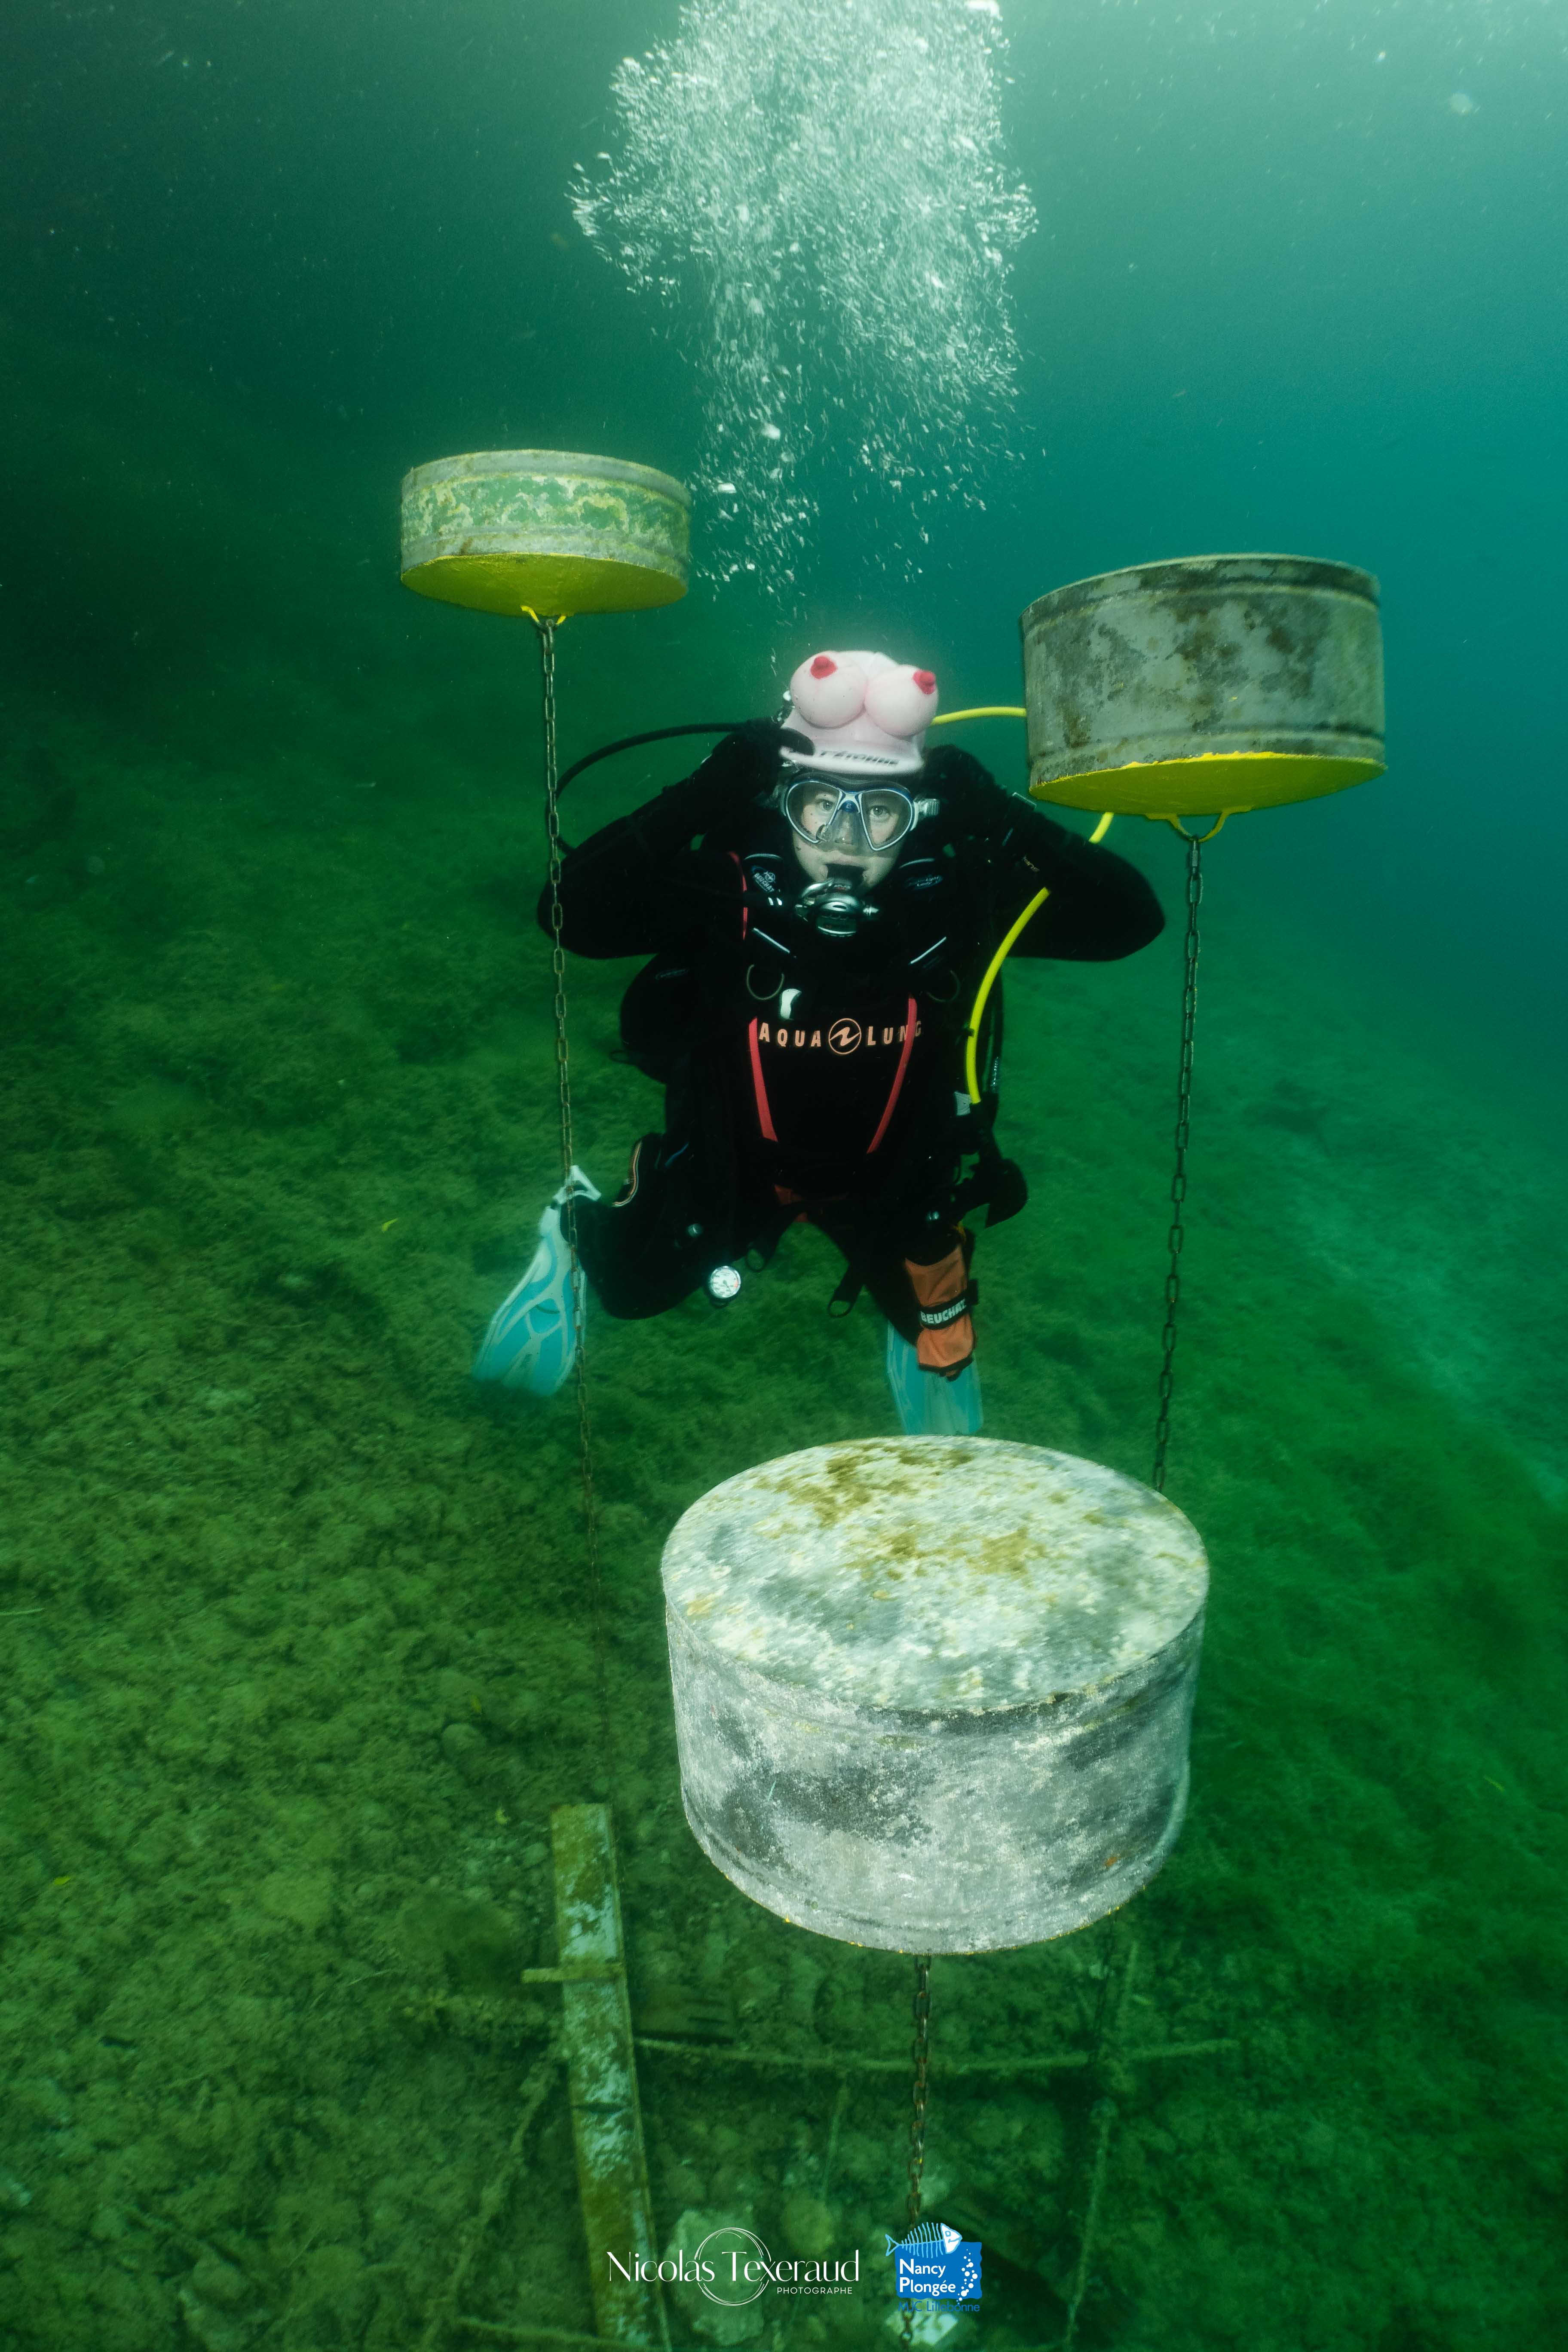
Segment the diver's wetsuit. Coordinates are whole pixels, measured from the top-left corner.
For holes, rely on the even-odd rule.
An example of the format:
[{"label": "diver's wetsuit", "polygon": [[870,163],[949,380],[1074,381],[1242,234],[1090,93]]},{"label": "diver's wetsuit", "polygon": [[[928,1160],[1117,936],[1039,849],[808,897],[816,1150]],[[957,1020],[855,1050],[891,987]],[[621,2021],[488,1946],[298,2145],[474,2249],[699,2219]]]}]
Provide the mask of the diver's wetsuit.
[{"label": "diver's wetsuit", "polygon": [[[620,1198],[576,1207],[580,1256],[605,1307],[618,1318],[657,1315],[691,1293],[717,1265],[771,1252],[787,1225],[804,1215],[829,1234],[849,1262],[841,1298],[865,1286],[931,1370],[954,1374],[972,1353],[964,1212],[988,1201],[990,1223],[1023,1206],[1025,1184],[991,1138],[994,1100],[972,1109],[963,1080],[964,1028],[983,971],[1010,924],[1043,885],[1051,895],[1015,944],[1016,955],[1087,961],[1120,959],[1152,940],[1163,921],[1152,888],[1135,868],[1001,790],[968,754],[945,746],[928,757],[919,790],[942,801],[942,815],[917,825],[887,878],[860,897],[868,912],[849,938],[826,937],[795,910],[805,881],[785,818],[765,805],[777,772],[773,756],[752,741],[731,737],[694,776],[566,854],[561,881],[565,946],[587,957],[649,956],[622,1003],[622,1035],[631,1060],[667,1085],[664,1130],[640,1139]],[[983,1040],[982,1067],[994,1062],[995,1034]]]}]

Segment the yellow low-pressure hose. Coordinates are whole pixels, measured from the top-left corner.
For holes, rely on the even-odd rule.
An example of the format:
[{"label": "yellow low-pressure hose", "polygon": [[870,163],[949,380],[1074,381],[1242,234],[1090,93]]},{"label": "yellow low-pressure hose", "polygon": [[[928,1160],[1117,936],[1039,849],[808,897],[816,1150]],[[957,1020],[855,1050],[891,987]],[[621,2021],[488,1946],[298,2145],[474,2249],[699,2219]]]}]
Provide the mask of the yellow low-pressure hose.
[{"label": "yellow low-pressure hose", "polygon": [[932,727],[939,727],[970,719],[998,717],[1026,718],[1027,712],[1025,707],[1005,706],[984,706],[952,712],[940,714],[928,723]]},{"label": "yellow low-pressure hose", "polygon": [[993,985],[1008,953],[1033,916],[1050,895],[1047,887],[1042,887],[1030,900],[1005,934],[988,965],[976,996],[966,1029],[964,1072],[970,1102],[978,1105],[981,1100],[976,1065],[978,1034],[984,1012]]},{"label": "yellow low-pressure hose", "polygon": [[[1000,969],[1024,929],[1049,895],[1048,888],[1042,888],[1028,903],[1001,941],[987,968],[975,998],[966,1029],[964,1071],[969,1099],[976,1106],[982,1100],[977,1074],[977,1043],[984,1011]],[[939,715],[929,722],[931,728],[985,718],[1027,718],[1027,710],[1022,706],[983,706]],[[1113,819],[1111,811],[1103,814],[1089,839],[1096,845],[1103,839]]]}]

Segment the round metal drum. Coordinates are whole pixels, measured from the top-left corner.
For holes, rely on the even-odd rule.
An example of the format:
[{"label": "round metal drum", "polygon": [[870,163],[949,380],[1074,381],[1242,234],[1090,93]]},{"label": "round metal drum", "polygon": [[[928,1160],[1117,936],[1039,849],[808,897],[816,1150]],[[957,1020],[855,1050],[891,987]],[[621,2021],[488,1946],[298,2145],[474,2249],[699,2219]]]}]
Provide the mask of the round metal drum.
[{"label": "round metal drum", "polygon": [[1333,793],[1384,772],[1383,663],[1377,582],[1351,565],[1279,554],[1199,556],[1123,570],[1062,587],[1037,600],[1021,616],[1031,793],[1036,798],[1088,809],[1154,815],[1239,813]]},{"label": "round metal drum", "polygon": [[614,459],[570,453],[521,450],[475,453],[419,466],[402,483],[402,576],[405,585],[430,597],[485,611],[516,615],[528,608],[542,616],[650,608],[675,601],[687,592],[689,552],[689,498],[682,485],[662,473]]},{"label": "round metal drum", "polygon": [[1159,1869],[1178,1833],[1186,1801],[1189,1729],[1208,1575],[1196,1531],[1164,1497],[1109,1468],[1043,1449],[973,1437],[909,1437],[820,1446],[760,1465],[717,1486],[685,1512],[666,1543],[663,1569],[683,1797],[689,1822],[704,1851],[746,1895],[795,1924],[864,1946],[929,1952],[971,1952],[1030,1943],[1074,1930],[1122,1904]]}]

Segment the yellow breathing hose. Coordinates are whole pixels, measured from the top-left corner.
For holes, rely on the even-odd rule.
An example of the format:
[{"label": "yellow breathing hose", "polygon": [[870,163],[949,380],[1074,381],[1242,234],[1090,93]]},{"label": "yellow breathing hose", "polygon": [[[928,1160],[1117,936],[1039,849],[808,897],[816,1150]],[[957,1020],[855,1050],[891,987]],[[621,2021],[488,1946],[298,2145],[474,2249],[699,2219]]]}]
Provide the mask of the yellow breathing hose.
[{"label": "yellow breathing hose", "polygon": [[1027,712],[1024,707],[1005,706],[984,706],[938,715],[928,723],[933,728],[970,719],[997,717],[1026,718]]},{"label": "yellow breathing hose", "polygon": [[979,1028],[990,992],[1005,961],[1025,927],[1051,893],[1044,887],[1032,898],[1005,934],[989,963],[974,1000],[965,1034],[964,1075],[970,1101],[976,1106],[982,1099],[977,1076],[976,1060]]},{"label": "yellow breathing hose", "polygon": [[[1030,900],[1005,934],[987,967],[973,1003],[965,1033],[964,1072],[969,1100],[977,1106],[982,1099],[977,1075],[977,1046],[980,1025],[988,998],[1002,965],[1028,922],[1049,896],[1048,888],[1042,887]],[[1016,706],[984,706],[939,715],[929,723],[933,727],[993,717],[1026,718],[1026,709]],[[1113,812],[1103,814],[1089,837],[1092,844],[1100,842],[1110,826]]]}]

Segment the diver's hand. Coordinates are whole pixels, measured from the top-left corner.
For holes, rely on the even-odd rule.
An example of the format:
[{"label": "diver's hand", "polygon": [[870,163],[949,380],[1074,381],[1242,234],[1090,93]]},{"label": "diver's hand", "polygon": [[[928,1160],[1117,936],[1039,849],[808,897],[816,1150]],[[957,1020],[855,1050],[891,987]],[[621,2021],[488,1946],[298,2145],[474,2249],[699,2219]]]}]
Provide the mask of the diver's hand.
[{"label": "diver's hand", "polygon": [[753,719],[724,737],[689,778],[668,790],[662,799],[696,832],[702,832],[733,819],[746,801],[765,794],[776,782],[781,753],[787,749],[810,753],[809,740],[769,719]]},{"label": "diver's hand", "polygon": [[942,803],[942,824],[951,836],[965,836],[999,844],[1016,825],[1019,809],[1018,800],[999,785],[973,756],[956,746],[944,745],[926,757],[921,789]]},{"label": "diver's hand", "polygon": [[723,738],[690,777],[668,788],[635,821],[650,854],[661,855],[741,816],[748,800],[763,796],[776,781],[781,752],[786,749],[806,753],[812,749],[807,739],[770,720],[755,719]]},{"label": "diver's hand", "polygon": [[710,784],[715,793],[728,796],[737,791],[769,789],[775,781],[780,755],[787,749],[808,756],[812,748],[808,738],[773,720],[760,719],[748,721],[721,740],[689,781],[693,784]]}]

